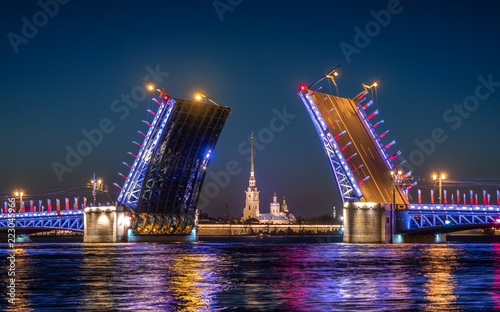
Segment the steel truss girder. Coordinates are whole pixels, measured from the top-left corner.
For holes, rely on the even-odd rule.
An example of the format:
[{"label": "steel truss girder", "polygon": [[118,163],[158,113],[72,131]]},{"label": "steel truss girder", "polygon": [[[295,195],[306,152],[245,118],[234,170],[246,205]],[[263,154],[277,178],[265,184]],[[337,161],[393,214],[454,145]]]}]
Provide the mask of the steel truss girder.
[{"label": "steel truss girder", "polygon": [[[63,230],[84,231],[84,221],[83,214],[80,215],[62,216],[52,217],[54,216],[48,217],[20,218],[14,219],[15,228],[35,228],[58,229]],[[7,219],[0,219],[0,229],[12,228],[11,222]]]},{"label": "steel truss girder", "polygon": [[135,209],[137,205],[142,186],[153,152],[156,148],[171,111],[175,103],[175,99],[171,98],[166,102],[162,102],[152,122],[137,156],[118,197],[118,203],[123,204],[130,208]]},{"label": "steel truss girder", "polygon": [[434,227],[447,227],[455,225],[491,224],[496,224],[495,220],[499,217],[499,213],[488,213],[460,211],[461,212],[447,211],[432,212],[421,211],[417,212],[409,212],[409,226],[408,230],[422,229]]},{"label": "steel truss girder", "polygon": [[311,118],[316,129],[328,158],[331,167],[335,177],[343,202],[350,201],[358,201],[363,195],[358,184],[355,180],[350,171],[348,172],[345,167],[346,163],[342,164],[342,160],[338,158],[343,158],[339,148],[328,130],[322,117],[313,110],[313,105],[316,105],[309,93],[306,93],[306,97],[301,91],[298,94],[302,100]]}]

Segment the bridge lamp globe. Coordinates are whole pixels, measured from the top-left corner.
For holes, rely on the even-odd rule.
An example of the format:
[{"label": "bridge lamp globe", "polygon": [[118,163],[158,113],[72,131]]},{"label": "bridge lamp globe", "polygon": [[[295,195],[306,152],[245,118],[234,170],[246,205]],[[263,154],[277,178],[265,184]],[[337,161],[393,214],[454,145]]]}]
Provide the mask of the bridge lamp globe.
[{"label": "bridge lamp globe", "polygon": [[398,175],[401,175],[402,173],[401,169],[399,172],[398,170]]},{"label": "bridge lamp globe", "polygon": [[392,171],[390,172],[391,176],[394,176],[394,173],[396,172]]},{"label": "bridge lamp globe", "polygon": [[442,174],[441,177],[442,180],[446,179],[445,178],[445,174]]},{"label": "bridge lamp globe", "polygon": [[194,95],[194,97],[196,101],[201,101],[203,97],[202,94],[198,93]]},{"label": "bridge lamp globe", "polygon": [[376,86],[378,85],[376,81],[373,85],[374,87],[378,87]]},{"label": "bridge lamp globe", "polygon": [[338,72],[334,72],[334,76],[339,76],[339,73]]},{"label": "bridge lamp globe", "polygon": [[437,175],[435,173],[433,176],[433,180],[436,180],[437,179]]},{"label": "bridge lamp globe", "polygon": [[155,88],[153,84],[149,84],[146,86],[147,90],[152,91],[154,91]]}]

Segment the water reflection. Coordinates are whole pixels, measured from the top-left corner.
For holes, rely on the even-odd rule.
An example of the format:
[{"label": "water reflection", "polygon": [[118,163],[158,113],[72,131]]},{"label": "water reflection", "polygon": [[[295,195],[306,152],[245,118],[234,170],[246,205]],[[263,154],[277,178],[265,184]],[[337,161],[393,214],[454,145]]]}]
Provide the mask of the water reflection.
[{"label": "water reflection", "polygon": [[457,296],[455,293],[456,282],[454,276],[455,271],[458,265],[457,256],[457,250],[453,246],[445,245],[427,245],[425,249],[425,253],[423,257],[423,263],[422,270],[424,275],[428,280],[423,286],[423,290],[425,294],[425,299],[429,302],[421,305],[426,311],[445,310],[455,310],[460,308],[457,304]]},{"label": "water reflection", "polygon": [[[14,277],[15,300],[14,298],[15,306],[9,303],[4,311],[31,311],[30,306],[29,285],[28,281],[33,280],[32,271],[27,259],[29,255],[28,251],[22,248],[14,248],[15,260],[15,268],[14,272],[15,276],[9,276],[6,273],[4,279],[5,283],[1,283],[6,288],[10,283],[10,279]],[[6,290],[2,290],[2,295],[6,303],[10,299],[11,299]],[[10,259],[5,268],[9,268],[10,264]],[[11,254],[12,250],[8,253]]]},{"label": "water reflection", "polygon": [[225,272],[219,263],[223,259],[219,255],[208,253],[198,253],[195,246],[172,244],[142,244],[106,245],[86,245],[83,257],[83,282],[86,288],[82,302],[85,309],[116,310],[143,310],[176,307],[177,311],[212,311],[214,306],[217,302],[214,298],[217,293],[224,290],[225,284],[219,276]]},{"label": "water reflection", "polygon": [[492,293],[492,297],[494,302],[494,306],[495,310],[500,310],[500,244],[493,244],[493,278]]},{"label": "water reflection", "polygon": [[[500,245],[374,245],[275,243],[223,243],[177,244],[33,244],[19,245],[16,265],[16,307],[6,305],[5,291],[0,304],[0,311],[55,311],[64,310],[139,311],[149,310],[164,311],[319,311],[456,310],[487,311],[500,308]],[[5,267],[8,249],[0,249],[0,264]]]}]

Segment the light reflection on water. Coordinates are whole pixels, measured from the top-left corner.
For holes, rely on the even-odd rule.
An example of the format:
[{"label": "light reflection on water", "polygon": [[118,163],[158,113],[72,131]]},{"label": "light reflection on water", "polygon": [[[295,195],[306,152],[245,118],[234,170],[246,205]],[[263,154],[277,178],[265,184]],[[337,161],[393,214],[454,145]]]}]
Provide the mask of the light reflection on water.
[{"label": "light reflection on water", "polygon": [[[405,245],[372,245],[277,243],[272,239],[265,241],[250,240],[245,243],[236,243],[227,238],[218,242],[203,242],[192,244],[19,244],[17,252],[16,282],[17,298],[15,307],[8,305],[4,291],[0,310],[13,311],[40,311],[77,310],[110,311],[118,310],[139,311],[242,311],[246,310],[267,311],[329,311],[444,310],[462,310],[487,311],[500,309],[500,245],[427,245],[423,244]],[[3,267],[7,266],[6,257],[8,250],[2,245],[0,261]]]}]

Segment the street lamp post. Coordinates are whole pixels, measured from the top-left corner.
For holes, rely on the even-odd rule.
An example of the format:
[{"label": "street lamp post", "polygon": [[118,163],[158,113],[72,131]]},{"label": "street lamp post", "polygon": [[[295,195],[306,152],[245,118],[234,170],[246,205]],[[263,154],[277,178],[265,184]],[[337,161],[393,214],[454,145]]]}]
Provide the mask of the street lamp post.
[{"label": "street lamp post", "polygon": [[435,173],[433,176],[433,180],[438,180],[439,190],[439,204],[442,204],[442,179],[443,181],[446,177],[445,174],[442,174],[440,169],[439,168],[437,176]]},{"label": "street lamp post", "polygon": [[394,232],[393,219],[394,211],[396,210],[395,204],[396,206],[395,187],[397,181],[399,184],[399,179],[401,178],[402,172],[401,170],[397,171],[391,171],[391,174],[393,182],[393,200],[391,205],[390,220],[390,230],[391,234],[390,241],[392,244],[393,240]]},{"label": "street lamp post", "polygon": [[20,197],[20,206],[18,211],[16,212],[21,212],[22,204],[22,198],[24,194],[21,190],[20,192],[15,192],[15,196],[18,197]]},{"label": "street lamp post", "polygon": [[218,106],[221,107],[221,105],[209,98],[205,95],[200,93],[196,93],[198,94],[195,94],[195,99],[196,101],[200,101],[204,98],[209,101]]},{"label": "street lamp post", "polygon": [[92,178],[91,182],[93,186],[93,192],[92,190],[93,199],[93,204],[95,207],[96,197],[96,190],[101,190],[102,180],[100,179],[96,180],[95,176],[95,172],[93,175],[93,180]]}]

